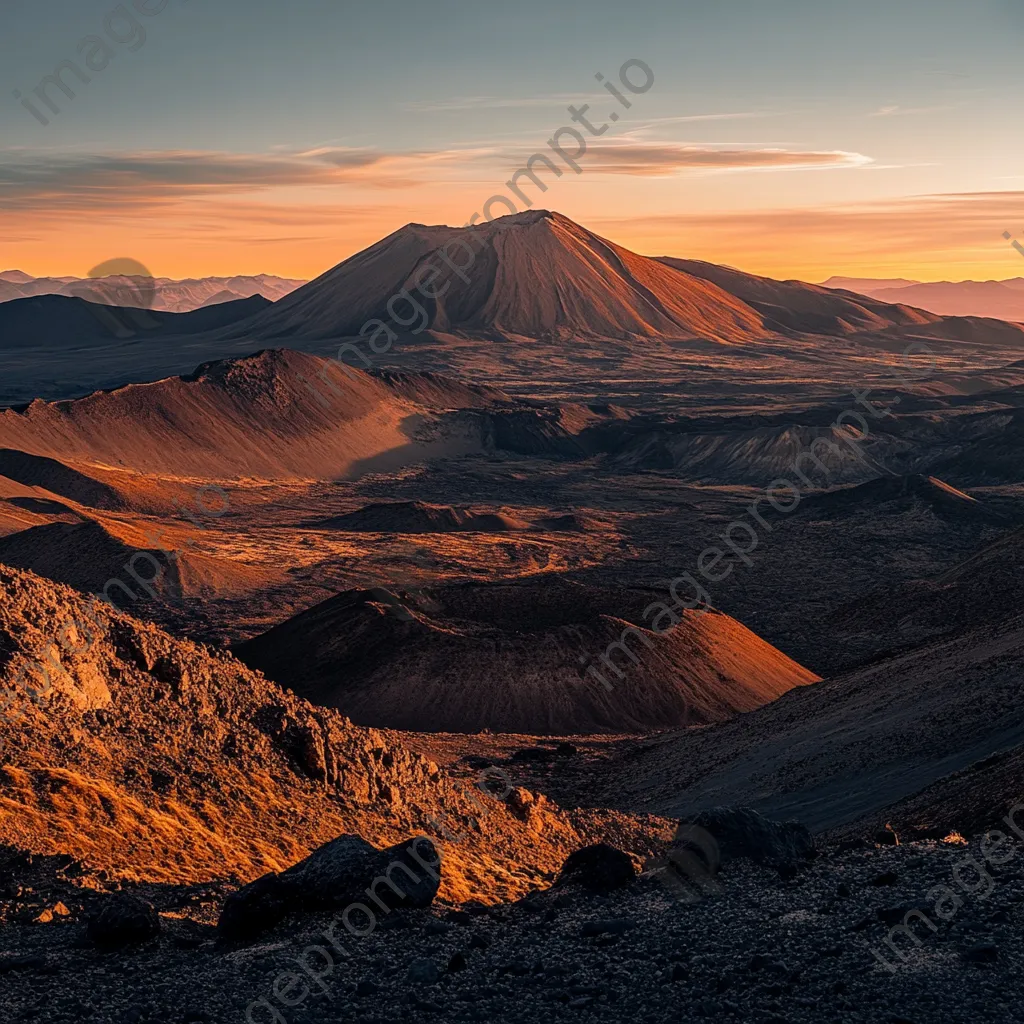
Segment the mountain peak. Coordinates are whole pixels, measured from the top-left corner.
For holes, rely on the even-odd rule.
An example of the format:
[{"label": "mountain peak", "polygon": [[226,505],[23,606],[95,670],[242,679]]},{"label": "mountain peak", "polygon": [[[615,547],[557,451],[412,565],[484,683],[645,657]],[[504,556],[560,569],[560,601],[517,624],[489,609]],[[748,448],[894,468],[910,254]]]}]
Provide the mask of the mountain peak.
[{"label": "mountain peak", "polygon": [[418,333],[427,327],[447,333],[541,339],[704,339],[732,343],[767,337],[760,314],[716,285],[620,247],[559,213],[542,209],[513,214],[468,228],[409,224],[347,260],[245,324],[246,336],[269,340],[294,337],[335,338],[358,336],[371,321],[391,322],[395,334]]}]

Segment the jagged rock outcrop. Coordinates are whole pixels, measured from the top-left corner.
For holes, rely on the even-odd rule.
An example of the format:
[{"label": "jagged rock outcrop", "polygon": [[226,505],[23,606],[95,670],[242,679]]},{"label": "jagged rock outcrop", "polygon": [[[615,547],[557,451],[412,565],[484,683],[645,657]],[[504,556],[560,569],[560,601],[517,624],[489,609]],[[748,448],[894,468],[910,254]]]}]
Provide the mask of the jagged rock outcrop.
[{"label": "jagged rock outcrop", "polygon": [[334,710],[318,708],[282,689],[225,652],[182,640],[33,574],[0,566],[0,842],[40,854],[66,854],[120,879],[183,883],[235,877],[242,880],[284,870],[338,835],[356,834],[375,848],[388,848],[415,835],[458,837],[445,845],[445,870],[440,892],[442,898],[494,900],[513,897],[552,878],[569,851],[602,838],[609,824],[635,837],[638,851],[651,848],[658,828],[629,816],[565,811],[539,798],[526,816],[506,802],[512,782],[495,795],[469,781],[460,783],[426,757],[407,749],[393,733],[358,727]]}]

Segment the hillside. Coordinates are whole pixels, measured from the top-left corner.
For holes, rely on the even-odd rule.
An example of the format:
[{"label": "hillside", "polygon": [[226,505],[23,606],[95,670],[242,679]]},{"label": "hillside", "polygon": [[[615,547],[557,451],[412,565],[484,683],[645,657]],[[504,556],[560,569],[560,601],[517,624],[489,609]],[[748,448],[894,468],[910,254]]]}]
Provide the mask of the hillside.
[{"label": "hillside", "polygon": [[[654,591],[590,587],[549,577],[523,583],[443,586],[412,594],[376,590],[345,592],[237,647],[240,659],[316,703],[338,708],[358,722],[405,729],[472,733],[481,730],[552,735],[638,731],[722,721],[741,711],[750,711],[790,689],[818,678],[727,616],[712,610],[703,615],[685,611],[679,625],[662,638],[649,630],[626,635],[629,652],[610,650],[611,667],[601,659],[629,628],[646,625],[640,611],[667,596]],[[587,671],[591,665],[604,677],[607,686]]]},{"label": "hillside", "polygon": [[[1024,744],[1024,728],[1019,711],[1021,670],[1024,666],[1024,617],[1015,610],[1001,622],[970,624],[916,647],[906,647],[811,687],[795,688],[770,705],[713,728],[668,735],[648,743],[641,756],[608,764],[595,800],[668,815],[682,815],[711,805],[747,804],[774,818],[798,818],[814,831],[862,820],[977,762]],[[899,614],[899,604],[888,608],[890,616]]]},{"label": "hillside", "polygon": [[781,281],[749,274],[727,267],[695,260],[661,257],[660,262],[693,276],[713,283],[753,307],[776,329],[841,336],[860,332],[887,331],[895,327],[928,325],[941,318],[904,305],[876,301],[860,296],[839,294],[824,286],[818,286],[797,281]]},{"label": "hillside", "polygon": [[89,301],[80,297],[47,294],[0,303],[0,351],[46,349],[56,341],[77,349],[83,345],[98,346],[120,339],[135,337],[154,343],[163,338],[214,331],[252,316],[269,307],[269,302],[260,295],[227,301],[186,312],[170,312],[137,309]]},{"label": "hillside", "polygon": [[[243,358],[201,365],[193,374],[125,387],[66,402],[35,401],[23,409],[0,411],[0,448],[18,450],[20,461],[39,456],[72,465],[83,464],[181,478],[338,478],[353,470],[357,463],[391,452],[398,461],[425,451],[458,450],[460,446],[480,447],[479,429],[467,424],[460,437],[435,433],[420,445],[414,434],[426,410],[400,393],[412,385],[406,377],[396,387],[360,371],[345,372],[330,360],[274,349]],[[428,385],[435,395],[444,390],[436,377]],[[473,395],[472,390],[460,385],[460,394]],[[478,398],[480,406],[491,403],[488,397]]]},{"label": "hillside", "polygon": [[[643,852],[662,825],[610,812],[564,812],[541,797],[515,817],[512,805],[477,793],[485,812],[473,806],[453,779],[428,760],[403,748],[392,734],[355,727],[339,714],[289,695],[227,654],[179,639],[34,575],[0,566],[1,677],[12,704],[0,721],[0,842],[38,853],[69,855],[116,878],[185,883],[236,876],[244,880],[294,863],[313,848],[342,833],[357,833],[381,848],[420,833],[439,841],[436,820],[468,833],[464,842],[446,845],[441,899],[492,901],[516,897],[554,872],[571,850],[602,837]],[[49,665],[49,691],[41,670],[44,658]]]},{"label": "hillside", "polygon": [[[106,584],[119,574],[125,577],[121,586],[110,589],[109,597],[121,606],[133,606],[135,601],[175,602],[185,599],[237,597],[270,585],[271,572],[195,550],[194,532],[186,528],[160,529],[161,548],[154,547],[154,530],[146,530],[146,522],[139,525],[110,519],[91,519],[80,523],[46,523],[0,539],[0,563],[27,570],[87,593],[102,594]],[[133,585],[123,568],[130,563],[146,585]],[[136,596],[127,598],[125,588]]]}]

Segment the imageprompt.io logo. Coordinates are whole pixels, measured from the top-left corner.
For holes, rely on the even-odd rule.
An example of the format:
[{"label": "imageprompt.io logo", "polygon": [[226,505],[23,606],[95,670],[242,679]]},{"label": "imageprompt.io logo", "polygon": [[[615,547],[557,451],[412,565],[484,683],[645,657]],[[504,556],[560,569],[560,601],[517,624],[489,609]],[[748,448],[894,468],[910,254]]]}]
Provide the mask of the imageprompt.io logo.
[{"label": "imageprompt.io logo", "polygon": [[68,286],[67,292],[90,303],[89,310],[117,339],[133,338],[141,332],[157,329],[161,323],[150,314],[157,292],[155,279],[148,269],[138,261],[127,257],[106,260],[89,270],[85,279]]}]

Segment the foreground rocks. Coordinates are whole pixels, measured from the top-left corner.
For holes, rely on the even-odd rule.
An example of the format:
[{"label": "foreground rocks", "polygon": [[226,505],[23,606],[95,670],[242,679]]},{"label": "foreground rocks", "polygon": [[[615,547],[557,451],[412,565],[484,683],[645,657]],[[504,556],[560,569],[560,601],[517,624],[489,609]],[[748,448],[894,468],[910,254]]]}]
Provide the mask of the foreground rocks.
[{"label": "foreground rocks", "polygon": [[605,892],[627,885],[636,879],[637,873],[631,858],[625,853],[605,843],[598,843],[574,852],[566,859],[559,876],[558,884],[577,884],[596,892]]},{"label": "foreground rocks", "polygon": [[104,901],[88,922],[87,936],[98,948],[113,949],[144,942],[157,936],[161,929],[161,920],[152,904],[128,894],[119,894]]},{"label": "foreground rocks", "polygon": [[223,938],[234,940],[253,939],[291,914],[336,910],[359,903],[384,910],[428,907],[437,894],[441,875],[441,857],[433,843],[426,837],[417,837],[380,851],[357,835],[343,835],[319,848],[308,857],[285,871],[262,876],[228,897],[218,923],[218,930]]},{"label": "foreground rocks", "polygon": [[[282,1024],[499,1021],[505,1024],[545,1022],[687,1024],[692,1021],[887,1024],[1013,1024],[1024,1019],[1024,850],[1001,866],[986,866],[992,882],[982,887],[963,870],[964,889],[954,875],[978,846],[928,840],[894,847],[825,848],[791,880],[745,857],[726,861],[717,876],[720,891],[699,902],[685,903],[655,877],[644,877],[601,894],[577,885],[545,889],[515,903],[492,907],[443,905],[381,912],[376,929],[360,937],[336,928],[337,951],[324,937],[337,912],[315,912],[282,921],[264,933],[259,945],[229,949],[219,944],[215,924],[224,900],[212,889],[144,885],[135,894],[158,907],[163,926],[159,937],[112,952],[81,943],[90,907],[115,898],[68,872],[66,880],[31,877],[16,884],[33,892],[0,900],[6,926],[0,934],[0,977],[8,1020],[57,1024]],[[884,943],[912,907],[933,915],[928,894],[941,886],[953,887],[961,903],[949,921],[933,916],[935,929],[914,925],[919,944],[898,933],[893,940],[905,959]],[[17,907],[28,897],[41,906],[62,901],[72,912],[43,925]]]},{"label": "foreground rocks", "polygon": [[690,825],[708,832],[717,843],[720,864],[739,858],[748,858],[757,863],[772,867],[787,875],[792,875],[816,855],[814,839],[806,827],[796,821],[778,822],[766,818],[758,812],[746,807],[717,807],[705,811],[687,820]]}]

